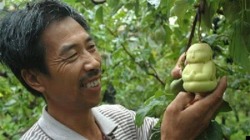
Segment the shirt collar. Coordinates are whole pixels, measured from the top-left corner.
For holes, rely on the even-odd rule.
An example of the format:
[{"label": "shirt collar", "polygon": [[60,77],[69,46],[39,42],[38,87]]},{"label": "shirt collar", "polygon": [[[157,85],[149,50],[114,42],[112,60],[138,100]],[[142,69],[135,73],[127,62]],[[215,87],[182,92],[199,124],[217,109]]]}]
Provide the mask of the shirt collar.
[{"label": "shirt collar", "polygon": [[102,114],[101,113],[98,109],[98,107],[94,107],[96,108],[92,108],[92,112],[95,118],[95,119],[99,126],[101,130],[105,135],[109,135],[110,134],[114,131],[115,131],[116,127],[117,127],[117,123],[116,125],[113,121]]},{"label": "shirt collar", "polygon": [[[47,135],[53,139],[58,140],[66,140],[74,138],[74,140],[87,140],[86,138],[69,128],[55,119],[50,115],[48,113],[45,108],[47,107],[44,107],[43,110],[42,115],[38,121],[38,123],[41,128]],[[92,108],[92,112],[95,118],[95,119],[99,126],[101,130],[106,136],[111,134],[116,129],[117,125],[111,120],[99,112],[98,107],[94,107],[96,108]]]}]

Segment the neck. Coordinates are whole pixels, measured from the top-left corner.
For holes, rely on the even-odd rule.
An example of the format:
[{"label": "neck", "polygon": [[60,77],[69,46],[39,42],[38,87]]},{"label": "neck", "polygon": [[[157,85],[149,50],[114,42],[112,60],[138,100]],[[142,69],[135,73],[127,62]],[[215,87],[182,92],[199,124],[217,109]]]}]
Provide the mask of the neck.
[{"label": "neck", "polygon": [[101,139],[102,135],[101,131],[98,126],[92,113],[91,108],[79,110],[65,109],[67,108],[59,109],[54,109],[48,105],[48,113],[54,118],[69,128],[73,130],[86,138],[90,139]]}]

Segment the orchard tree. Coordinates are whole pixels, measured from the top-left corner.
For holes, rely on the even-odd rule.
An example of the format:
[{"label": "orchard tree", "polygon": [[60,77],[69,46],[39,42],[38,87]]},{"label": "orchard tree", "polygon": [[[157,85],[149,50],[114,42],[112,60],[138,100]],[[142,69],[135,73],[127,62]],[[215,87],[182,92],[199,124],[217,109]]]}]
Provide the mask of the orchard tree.
[{"label": "orchard tree", "polygon": [[[63,0],[74,7],[84,15],[90,25],[92,34],[102,55],[103,61],[102,69],[103,69],[102,83],[103,87],[103,104],[108,103],[117,103],[137,112],[135,121],[139,128],[142,123],[145,116],[149,116],[161,118],[166,107],[173,99],[176,95],[170,89],[170,85],[173,80],[170,73],[176,62],[178,57],[188,49],[193,44],[201,42],[207,43],[213,51],[213,61],[215,62],[217,71],[216,76],[219,78],[225,74],[228,78],[228,88],[224,97],[225,102],[220,110],[204,133],[197,139],[230,139],[234,140],[245,139],[245,136],[250,135],[250,95],[250,81],[250,39],[250,0]],[[31,96],[18,82],[5,66],[0,66],[0,105],[1,109],[0,122],[0,139],[18,139],[37,119],[41,113],[41,109],[45,104],[41,99]],[[0,13],[0,17],[11,11],[24,7],[29,0],[7,0],[4,6]],[[158,140],[160,135],[159,129],[160,123],[155,127],[151,139]]]}]

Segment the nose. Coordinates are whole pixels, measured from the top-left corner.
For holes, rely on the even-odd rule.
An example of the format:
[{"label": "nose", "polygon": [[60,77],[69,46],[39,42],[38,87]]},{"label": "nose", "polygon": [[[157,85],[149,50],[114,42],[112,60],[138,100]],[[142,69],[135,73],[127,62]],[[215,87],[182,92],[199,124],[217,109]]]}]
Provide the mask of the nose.
[{"label": "nose", "polygon": [[87,72],[88,71],[95,69],[99,69],[101,64],[101,58],[99,54],[90,54],[86,56],[86,60],[87,59],[84,64],[84,68]]}]

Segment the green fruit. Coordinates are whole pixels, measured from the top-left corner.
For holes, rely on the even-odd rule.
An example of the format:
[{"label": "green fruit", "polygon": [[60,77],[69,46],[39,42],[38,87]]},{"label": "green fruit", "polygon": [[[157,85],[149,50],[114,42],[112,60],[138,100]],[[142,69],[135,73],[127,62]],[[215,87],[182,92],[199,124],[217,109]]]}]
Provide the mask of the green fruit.
[{"label": "green fruit", "polygon": [[187,63],[191,64],[192,63],[199,63],[206,62],[212,60],[213,52],[211,48],[208,44],[204,43],[198,43],[191,45],[189,49],[187,50],[186,55],[186,59]]},{"label": "green fruit", "polygon": [[217,82],[218,81],[190,81],[183,83],[183,87],[186,91],[194,93],[203,93],[208,92],[214,90],[215,86],[216,88]]},{"label": "green fruit", "polygon": [[216,67],[212,59],[213,52],[209,45],[205,43],[197,43],[190,46],[190,47],[186,53],[186,60],[187,64],[184,69],[182,74],[182,78],[184,82],[183,85],[184,89],[189,92],[196,93],[204,93],[209,92],[215,89],[217,85],[216,72]]},{"label": "green fruit", "polygon": [[182,91],[185,91],[183,87],[183,82],[182,78],[174,80],[173,80],[170,85],[170,91],[174,93],[175,94],[177,94]]},{"label": "green fruit", "polygon": [[165,28],[162,26],[161,26],[157,27],[157,28],[153,34],[152,38],[155,42],[160,43],[164,43],[166,40],[167,34]]}]

